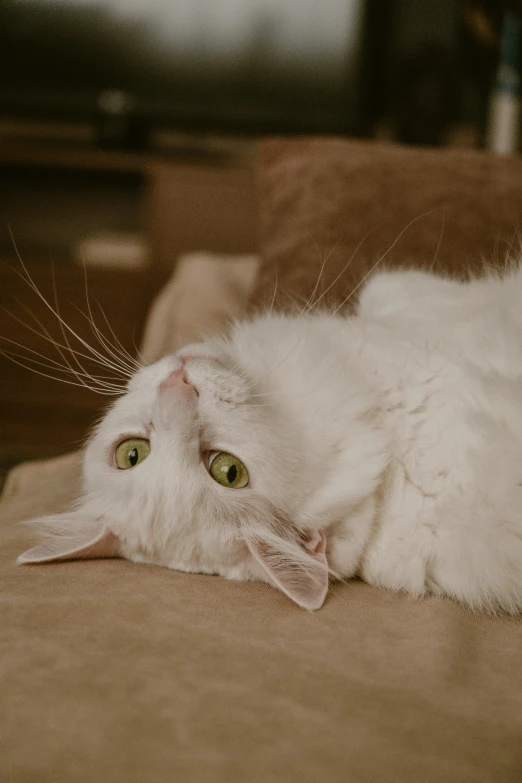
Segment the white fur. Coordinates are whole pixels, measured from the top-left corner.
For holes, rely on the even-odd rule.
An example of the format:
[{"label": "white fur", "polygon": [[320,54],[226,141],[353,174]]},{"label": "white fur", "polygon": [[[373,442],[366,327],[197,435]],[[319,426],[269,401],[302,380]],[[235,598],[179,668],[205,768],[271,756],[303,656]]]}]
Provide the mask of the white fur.
[{"label": "white fur", "polygon": [[[77,514],[118,537],[124,557],[187,571],[214,573],[237,579],[263,579],[280,586],[300,604],[309,608],[320,606],[322,555],[317,547],[314,562],[301,541],[324,532],[328,569],[346,578],[359,574],[369,583],[418,595],[431,591],[450,595],[477,609],[518,611],[522,604],[522,271],[463,284],[416,271],[375,274],[362,293],[357,316],[347,318],[326,312],[297,315],[267,315],[235,324],[228,339],[210,339],[179,352],[195,357],[188,360],[185,369],[199,396],[161,390],[159,385],[180,364],[177,356],[169,356],[135,374],[125,395],[116,401],[89,442],[85,454],[85,492]],[[251,483],[242,490],[225,489],[212,480],[203,456],[206,451],[229,451],[241,459],[248,469]],[[114,447],[126,436],[150,437],[151,454],[134,469],[118,471],[112,462]],[[303,574],[316,566],[310,585],[300,592]]]}]

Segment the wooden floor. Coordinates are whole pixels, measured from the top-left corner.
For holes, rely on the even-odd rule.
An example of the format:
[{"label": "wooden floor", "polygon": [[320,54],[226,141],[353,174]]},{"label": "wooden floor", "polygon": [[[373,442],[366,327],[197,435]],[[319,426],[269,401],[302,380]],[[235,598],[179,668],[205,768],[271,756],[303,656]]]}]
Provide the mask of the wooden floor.
[{"label": "wooden floor", "polygon": [[[83,441],[90,428],[110,401],[109,397],[98,395],[87,389],[49,379],[19,366],[4,356],[0,356],[0,483],[8,468],[24,459],[52,456],[77,448]],[[37,336],[32,330],[47,330],[54,339],[64,345],[64,338],[56,318],[45,304],[20,276],[22,270],[16,258],[4,256],[0,260],[0,350],[23,354],[38,361],[44,361],[34,351],[54,361],[63,361],[58,352],[48,341]],[[135,356],[149,304],[161,282],[142,272],[88,271],[88,288],[96,324],[112,340],[110,331],[96,302],[101,306],[114,332],[125,349]],[[95,346],[96,340],[87,318],[79,310],[87,311],[84,272],[70,262],[54,262],[54,273],[60,312],[63,318],[83,339]],[[54,305],[53,276],[50,261],[32,258],[26,262],[29,273],[44,296]],[[73,349],[84,351],[82,345],[68,334]],[[46,368],[35,364],[34,369],[45,373],[49,372]],[[14,346],[9,340],[19,343],[25,348]],[[13,356],[23,364],[27,361]],[[87,363],[88,369],[97,369]]]}]

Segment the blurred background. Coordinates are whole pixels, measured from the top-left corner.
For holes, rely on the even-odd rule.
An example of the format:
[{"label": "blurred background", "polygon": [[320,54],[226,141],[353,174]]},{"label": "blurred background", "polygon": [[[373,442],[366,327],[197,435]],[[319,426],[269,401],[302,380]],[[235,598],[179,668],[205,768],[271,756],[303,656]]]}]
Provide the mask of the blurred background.
[{"label": "blurred background", "polygon": [[23,134],[131,149],[163,149],[169,145],[169,130],[242,135],[279,132],[373,134],[382,130],[402,142],[417,144],[451,144],[462,127],[466,128],[466,144],[483,144],[488,103],[501,50],[502,25],[507,13],[516,13],[518,2],[459,0],[291,0],[1,0],[0,9],[0,111],[3,136]]},{"label": "blurred background", "polygon": [[[134,354],[149,304],[182,254],[196,249],[228,254],[258,252],[255,158],[255,139],[272,134],[333,134],[419,145],[485,148],[500,154],[519,154],[519,128],[520,6],[519,2],[445,0],[37,0],[0,0],[0,312],[0,335],[49,356],[49,342],[34,331],[56,333],[56,323],[46,306],[22,279],[18,252],[35,283],[81,335],[89,333],[84,314],[84,268],[92,291],[126,349]],[[45,456],[77,446],[101,403],[96,396],[33,374],[0,357],[0,467],[29,456]]]}]

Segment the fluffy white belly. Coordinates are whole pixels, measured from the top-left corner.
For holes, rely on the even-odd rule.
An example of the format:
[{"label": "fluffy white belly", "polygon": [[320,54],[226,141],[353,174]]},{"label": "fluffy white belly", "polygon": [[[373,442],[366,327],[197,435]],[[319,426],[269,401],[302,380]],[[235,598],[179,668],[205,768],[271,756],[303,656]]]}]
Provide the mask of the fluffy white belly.
[{"label": "fluffy white belly", "polygon": [[[483,555],[485,569],[495,557],[495,539],[508,530],[520,549],[522,542],[522,496],[518,498],[522,481],[522,385],[518,377],[506,377],[497,372],[484,372],[468,362],[457,361],[451,345],[445,353],[443,344],[425,342],[423,350],[417,339],[414,344],[401,342],[401,349],[390,353],[378,372],[385,391],[384,415],[387,429],[392,432],[392,459],[381,488],[373,530],[362,560],[360,569],[362,577],[369,582],[393,589],[403,589],[416,594],[439,589],[457,591],[462,569],[455,552],[466,552],[468,565]],[[445,566],[451,559],[453,563],[451,574]],[[504,568],[499,559],[498,569]]]}]

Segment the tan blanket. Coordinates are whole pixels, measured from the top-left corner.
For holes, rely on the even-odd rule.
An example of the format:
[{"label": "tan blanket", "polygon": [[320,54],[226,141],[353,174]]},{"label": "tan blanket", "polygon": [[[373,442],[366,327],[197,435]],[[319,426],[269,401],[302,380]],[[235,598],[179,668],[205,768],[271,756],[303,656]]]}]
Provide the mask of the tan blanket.
[{"label": "tan blanket", "polygon": [[[118,560],[63,563],[40,567],[16,567],[14,559],[30,540],[30,532],[16,522],[38,509],[38,514],[65,507],[76,491],[77,467],[74,456],[49,464],[15,469],[0,505],[0,647],[1,653],[0,716],[0,779],[14,783],[168,783],[448,783],[518,783],[522,778],[522,622],[517,618],[478,616],[443,598],[434,597],[418,601],[355,582],[334,586],[321,612],[306,614],[268,584],[231,582],[217,577],[184,574]],[[241,309],[251,277],[236,287],[235,307]],[[166,346],[149,331],[144,350],[154,359],[156,345]],[[292,209],[278,236],[268,238],[279,247],[292,222]],[[204,328],[196,297],[190,318]],[[170,290],[176,302],[184,301],[176,280]],[[268,164],[265,174],[275,184],[278,169]],[[300,184],[310,200],[314,191]],[[263,280],[271,294],[274,281]]]}]

